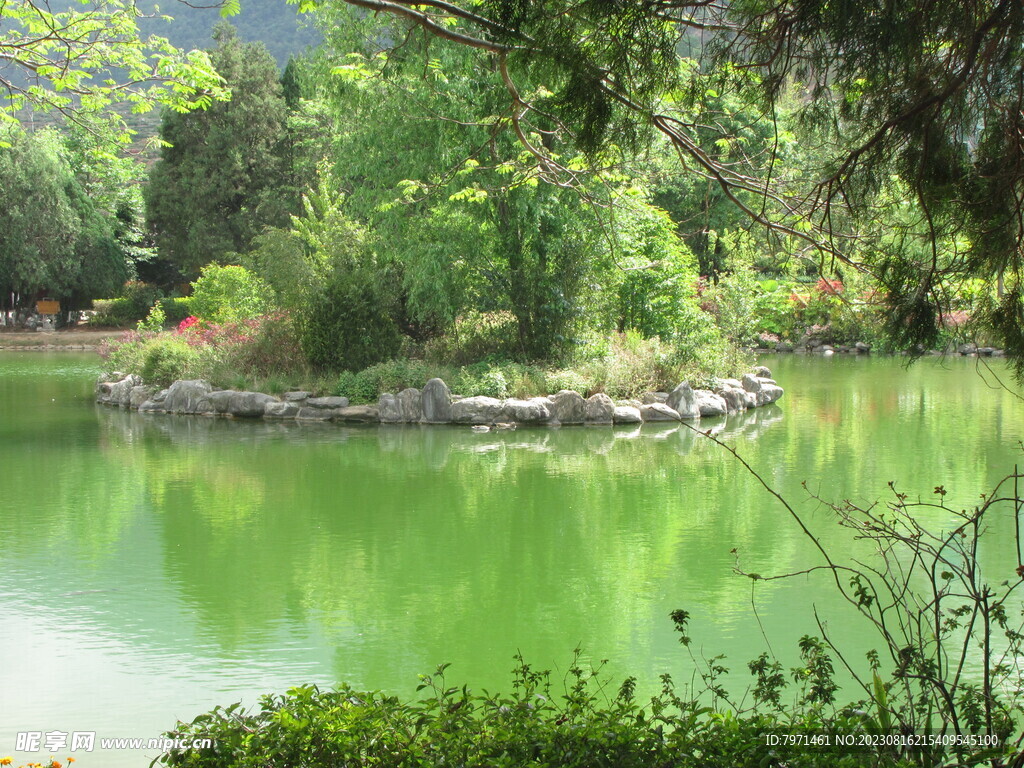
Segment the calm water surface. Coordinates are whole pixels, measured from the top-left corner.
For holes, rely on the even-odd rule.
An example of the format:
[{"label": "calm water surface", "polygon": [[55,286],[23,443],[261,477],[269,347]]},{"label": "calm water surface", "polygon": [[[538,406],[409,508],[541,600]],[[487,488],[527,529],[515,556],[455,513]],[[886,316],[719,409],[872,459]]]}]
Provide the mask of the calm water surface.
[{"label": "calm water surface", "polygon": [[[438,663],[453,662],[448,679],[480,688],[507,689],[515,652],[561,677],[577,645],[593,660],[606,659],[612,680],[633,673],[651,691],[663,671],[689,682],[693,667],[675,638],[667,614],[680,606],[691,612],[697,652],[728,655],[739,687],[745,662],[769,645],[789,664],[798,637],[815,632],[811,605],[859,652],[874,643],[835,603],[826,583],[808,578],[761,585],[754,596],[764,635],[752,613],[751,582],[732,573],[735,547],[746,569],[768,574],[819,562],[791,519],[728,454],[685,428],[573,428],[480,435],[463,428],[350,428],[215,421],[190,417],[142,416],[93,406],[90,396],[99,358],[69,354],[0,353],[0,754],[26,761],[40,756],[13,750],[18,731],[95,731],[98,737],[151,737],[220,703],[255,702],[260,694],[304,682],[350,684],[408,695]],[[968,505],[1014,467],[1024,435],[1024,404],[963,360],[926,360],[908,370],[890,359],[784,357],[766,360],[787,392],[778,406],[712,423],[808,520],[831,547],[849,548],[800,483],[831,499],[884,497],[888,480],[925,497],[941,482],[953,503]],[[147,766],[154,751],[76,753],[76,768]],[[982,554],[992,568],[1013,562],[1010,519]]]}]

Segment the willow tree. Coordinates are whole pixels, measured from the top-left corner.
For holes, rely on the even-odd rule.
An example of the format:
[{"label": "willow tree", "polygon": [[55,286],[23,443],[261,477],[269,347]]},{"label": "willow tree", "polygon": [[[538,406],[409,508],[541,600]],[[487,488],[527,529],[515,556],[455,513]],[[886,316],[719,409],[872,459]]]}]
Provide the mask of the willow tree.
[{"label": "willow tree", "polygon": [[[505,100],[502,123],[532,153],[548,180],[564,184],[573,176],[541,142],[539,124],[549,121],[592,157],[613,148],[644,145],[654,130],[666,136],[689,171],[714,183],[749,219],[818,254],[824,267],[840,262],[873,272],[887,290],[893,333],[907,343],[935,341],[950,295],[964,277],[981,277],[1001,287],[986,316],[1012,355],[1024,361],[1024,288],[1021,284],[1024,219],[1024,9],[1017,0],[935,3],[925,0],[825,3],[820,0],[566,1],[331,0],[394,16],[394,33],[386,38],[397,45],[420,33],[464,45],[479,57],[492,89]],[[760,159],[723,157],[707,149],[692,108],[711,91],[739,86],[757,95],[766,121],[774,121],[780,99],[790,99],[818,147],[802,178],[779,179]],[[898,238],[887,237],[886,210],[894,196],[912,201]],[[698,68],[682,67],[680,52],[694,55]]]}]

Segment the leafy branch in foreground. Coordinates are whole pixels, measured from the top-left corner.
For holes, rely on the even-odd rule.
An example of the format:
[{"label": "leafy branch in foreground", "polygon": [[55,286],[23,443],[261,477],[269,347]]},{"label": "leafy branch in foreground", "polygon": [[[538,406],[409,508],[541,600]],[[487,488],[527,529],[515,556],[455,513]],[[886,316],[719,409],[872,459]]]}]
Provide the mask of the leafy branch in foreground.
[{"label": "leafy branch in foreground", "polygon": [[137,22],[143,16],[134,3],[126,0],[89,0],[79,8],[53,12],[49,4],[28,0],[11,0],[0,4],[0,123],[17,123],[26,109],[54,112],[96,134],[124,143],[131,137],[115,107],[137,113],[148,112],[160,103],[180,112],[209,106],[214,100],[223,100],[230,96],[205,53],[197,51],[181,52],[160,36],[142,37]]}]

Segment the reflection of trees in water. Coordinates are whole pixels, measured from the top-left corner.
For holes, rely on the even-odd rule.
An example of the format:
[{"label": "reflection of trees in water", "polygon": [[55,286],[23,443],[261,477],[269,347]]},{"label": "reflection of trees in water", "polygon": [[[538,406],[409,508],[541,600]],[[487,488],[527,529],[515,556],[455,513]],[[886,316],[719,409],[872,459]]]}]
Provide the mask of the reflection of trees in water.
[{"label": "reflection of trees in water", "polygon": [[[208,636],[230,649],[286,617],[302,623],[311,619],[340,646],[385,644],[399,656],[416,657],[416,669],[452,655],[446,648],[528,635],[560,644],[597,639],[602,646],[634,647],[651,643],[651,622],[662,623],[661,595],[682,585],[701,584],[690,599],[713,606],[744,603],[747,588],[728,571],[729,541],[761,537],[747,514],[720,515],[713,502],[727,490],[736,509],[749,507],[721,466],[722,456],[687,427],[525,429],[480,435],[464,428],[393,426],[368,428],[226,421],[192,417],[147,416],[111,410],[100,412],[105,431],[145,465],[147,497],[164,530],[166,571],[195,610]],[[783,415],[777,407],[701,424],[742,441],[753,437]]]}]

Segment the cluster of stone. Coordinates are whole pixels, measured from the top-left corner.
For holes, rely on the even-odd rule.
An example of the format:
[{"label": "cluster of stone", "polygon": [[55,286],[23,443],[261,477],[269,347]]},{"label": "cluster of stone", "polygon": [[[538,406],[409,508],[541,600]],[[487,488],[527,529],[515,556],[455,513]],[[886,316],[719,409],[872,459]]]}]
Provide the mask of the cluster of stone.
[{"label": "cluster of stone", "polygon": [[96,401],[102,404],[146,412],[200,415],[213,417],[283,419],[367,423],[484,425],[505,424],[528,425],[599,425],[692,420],[748,410],[777,401],[784,392],[763,366],[739,379],[719,379],[712,390],[694,389],[685,381],[670,392],[647,393],[642,399],[614,401],[602,392],[586,398],[576,391],[563,390],[549,396],[526,399],[499,399],[485,396],[463,397],[451,393],[445,382],[437,378],[428,381],[422,390],[410,388],[395,394],[381,394],[376,406],[351,405],[346,397],[312,397],[310,392],[293,391],[279,397],[257,392],[215,389],[204,380],[180,380],[161,390],[146,385],[138,375],[113,373],[101,376],[96,385]]},{"label": "cluster of stone", "polygon": [[832,345],[813,337],[808,337],[796,343],[781,341],[776,344],[773,349],[758,349],[757,352],[767,352],[771,351],[782,352],[808,353],[829,356],[836,353],[845,354],[868,354],[871,350],[871,344],[859,341],[853,344],[845,345]]}]

